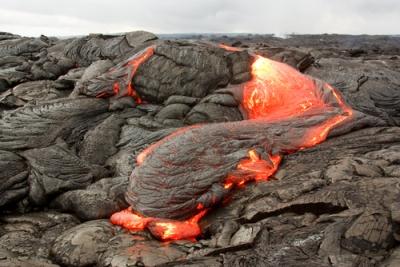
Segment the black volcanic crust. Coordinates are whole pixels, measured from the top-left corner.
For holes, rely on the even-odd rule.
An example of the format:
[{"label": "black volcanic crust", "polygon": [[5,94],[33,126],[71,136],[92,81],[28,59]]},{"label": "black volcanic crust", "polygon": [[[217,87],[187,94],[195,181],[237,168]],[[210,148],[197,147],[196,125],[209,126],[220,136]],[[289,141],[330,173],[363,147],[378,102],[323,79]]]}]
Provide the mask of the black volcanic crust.
[{"label": "black volcanic crust", "polygon": [[[399,37],[381,36],[299,35],[283,39],[269,36],[204,36],[195,40],[160,40],[152,33],[140,31],[117,35],[95,35],[60,40],[46,37],[30,38],[0,32],[0,266],[123,266],[127,265],[162,266],[399,266],[400,182],[400,50]],[[273,180],[249,185],[231,194],[221,186],[227,172],[235,168],[239,160],[246,157],[249,148],[254,148],[263,156],[265,152],[283,153],[295,146],[293,142],[306,127],[315,123],[315,118],[270,125],[244,119],[235,94],[239,85],[250,79],[251,52],[288,64],[302,72],[335,86],[355,112],[353,119],[332,131],[328,140],[318,146],[285,156]],[[199,203],[207,207],[226,196],[224,203],[212,209],[201,222],[202,234],[197,243],[179,242],[166,245],[156,240],[148,232],[130,233],[110,224],[107,219],[114,213],[132,205],[139,212],[150,216],[180,219],[190,217]],[[140,105],[124,93],[129,83],[127,64],[135,54],[151,46],[155,53],[137,69],[132,82],[134,89],[143,101]],[[159,145],[140,166],[136,166],[136,156],[144,149],[183,127],[198,124],[181,135]],[[245,49],[241,51],[227,51],[219,47],[219,42]],[[121,89],[115,96],[113,86],[117,80]],[[332,115],[322,114],[319,119]]]}]

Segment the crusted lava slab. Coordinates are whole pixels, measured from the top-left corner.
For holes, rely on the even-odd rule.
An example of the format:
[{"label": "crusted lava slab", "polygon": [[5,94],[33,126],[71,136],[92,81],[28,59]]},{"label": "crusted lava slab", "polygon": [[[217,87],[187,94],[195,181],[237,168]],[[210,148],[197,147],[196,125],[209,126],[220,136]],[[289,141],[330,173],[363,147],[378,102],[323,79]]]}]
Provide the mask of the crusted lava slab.
[{"label": "crusted lava slab", "polygon": [[[236,37],[213,36],[213,43],[209,43],[204,36],[198,41],[156,39],[156,35],[145,32],[134,32],[116,35],[93,35],[63,39],[44,37],[30,39],[0,31],[0,266],[121,266],[130,265],[161,266],[297,266],[399,266],[399,227],[400,223],[399,186],[399,80],[399,36],[343,36],[337,35],[293,36],[283,39],[264,35]],[[325,142],[287,155],[283,149],[295,144],[289,138],[301,136],[307,128],[343,113],[335,107],[319,116],[297,116],[305,119],[300,122],[294,119],[279,123],[249,124],[252,117],[237,89],[251,78],[250,68],[254,61],[253,53],[288,64],[304,73],[327,82],[337,89],[354,113],[345,123],[336,125]],[[192,219],[181,221],[180,226],[192,226],[199,233],[198,242],[176,241],[165,243],[154,240],[172,234],[169,227],[179,225],[167,219],[153,220],[147,226],[150,231],[127,231],[108,222],[112,214],[129,206],[123,198],[126,191],[136,198],[140,193],[128,187],[128,177],[135,168],[134,174],[157,175],[160,183],[166,181],[171,193],[185,192],[174,202],[162,187],[153,190],[157,180],[152,176],[150,189],[140,178],[134,178],[138,185],[151,193],[141,198],[149,213],[158,217],[162,215],[150,209],[170,200],[172,216],[185,219],[210,203],[213,207],[198,223],[191,225]],[[269,182],[248,183],[241,187],[237,174],[246,175],[239,165],[272,171],[275,151],[283,154],[280,166]],[[148,47],[154,48],[152,55],[132,68],[126,68],[128,63]],[[195,182],[193,193],[184,186],[183,180]],[[218,44],[223,42],[242,49],[221,49]],[[142,161],[136,162],[136,156],[153,144],[157,144],[141,156]],[[224,196],[229,196],[219,207],[212,204]],[[183,154],[178,158],[166,149],[175,149]],[[256,130],[263,130],[271,137],[263,139]],[[167,166],[169,158],[177,164],[176,170]],[[180,212],[176,204],[181,201],[187,209]],[[126,96],[129,83],[136,94]],[[197,127],[185,128],[199,122],[207,131]],[[221,172],[221,176],[216,175],[209,166]],[[105,91],[104,99],[94,98]],[[252,131],[235,125],[254,127]],[[217,137],[207,139],[208,131]],[[248,175],[245,180],[254,179],[254,173]],[[235,135],[228,134],[230,128],[234,129]],[[164,190],[162,194],[154,195],[157,190]],[[177,131],[178,136],[166,137]],[[174,179],[165,178],[169,172]]]}]

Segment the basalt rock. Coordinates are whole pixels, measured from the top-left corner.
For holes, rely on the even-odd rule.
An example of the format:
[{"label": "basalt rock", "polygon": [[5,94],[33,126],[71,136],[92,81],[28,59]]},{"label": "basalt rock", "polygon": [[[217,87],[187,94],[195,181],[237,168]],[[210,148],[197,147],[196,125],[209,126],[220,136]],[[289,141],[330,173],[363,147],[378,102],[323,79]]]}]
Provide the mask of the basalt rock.
[{"label": "basalt rock", "polygon": [[187,254],[178,247],[174,245],[161,247],[155,241],[147,240],[143,237],[139,236],[132,236],[125,234],[120,234],[111,239],[108,244],[108,249],[101,257],[99,263],[103,266],[130,266],[134,265],[151,266],[161,266],[166,263],[175,261],[185,257]]},{"label": "basalt rock", "polygon": [[107,159],[111,156],[117,152],[116,145],[119,139],[120,128],[124,122],[122,118],[121,118],[116,115],[111,115],[106,119],[95,127],[87,132],[81,144],[79,155],[81,158],[92,164],[104,165]]},{"label": "basalt rock", "polygon": [[28,176],[26,165],[23,158],[12,152],[0,150],[0,196],[0,207],[17,201],[27,195],[28,191],[27,174]]},{"label": "basalt rock", "polygon": [[[247,52],[229,52],[217,46],[208,44],[188,42],[180,42],[160,41],[154,45],[152,52],[152,56],[139,66],[133,78],[134,88],[143,100],[153,103],[161,103],[167,100],[170,96],[177,95],[181,96],[201,98],[218,88],[226,86],[229,82],[234,83],[239,83],[244,82],[250,79],[250,66],[251,58]],[[121,63],[104,74],[89,81],[82,87],[82,93],[90,96],[107,95],[114,95],[113,89],[117,81],[119,93],[126,92],[126,89],[129,85],[129,80],[132,70],[130,66],[135,58],[135,54],[131,54],[133,57]],[[138,53],[137,57],[141,57]]]},{"label": "basalt rock", "polygon": [[[140,96],[145,100],[156,102],[164,102],[169,96],[178,95],[193,97],[203,97],[219,87],[224,87],[230,82],[234,82],[238,83],[247,81],[250,77],[250,58],[248,54],[244,52],[238,52],[228,53],[223,49],[202,44],[180,43],[167,43],[158,44],[155,48],[154,55],[139,68],[137,74],[134,79],[135,87]],[[242,78],[237,77],[243,73],[248,74]]]},{"label": "basalt rock", "polygon": [[132,53],[132,50],[143,45],[143,44],[157,39],[157,36],[151,33],[143,31],[138,31],[119,36],[107,35],[91,35],[76,39],[65,46],[64,53],[67,57],[73,60],[82,66],[88,66],[92,63],[99,60],[108,59],[114,60],[124,58],[128,54]]},{"label": "basalt rock", "polygon": [[72,212],[77,215],[80,219],[84,220],[105,219],[109,217],[114,213],[128,207],[128,205],[125,200],[125,194],[128,183],[128,177],[115,177],[113,178],[105,178],[100,180],[84,189],[76,190],[72,190],[64,193],[55,199],[52,205],[53,206],[65,212]]},{"label": "basalt rock", "polygon": [[5,112],[0,120],[0,148],[5,150],[22,149],[44,147],[53,143],[56,138],[63,134],[69,133],[82,124],[87,124],[87,120],[107,111],[109,106],[106,101],[95,99],[79,98],[81,99],[59,99],[48,102],[43,102],[34,106],[27,106],[11,111]]},{"label": "basalt rock", "polygon": [[[400,234],[399,182],[400,146],[399,113],[400,57],[399,36],[351,36],[329,35],[291,36],[284,39],[266,35],[195,37],[198,41],[157,39],[154,34],[140,31],[117,35],[93,35],[63,39],[45,37],[29,38],[0,32],[0,266],[234,266],[398,266]],[[351,119],[333,129],[324,143],[292,153],[284,151],[296,147],[294,140],[308,128],[337,114],[338,105],[328,112],[289,121],[264,124],[249,119],[237,90],[252,78],[251,67],[257,53],[287,64],[307,74],[325,81],[337,88],[354,113]],[[199,222],[202,233],[195,242],[183,240],[164,243],[157,241],[150,231],[129,232],[109,223],[107,217],[131,205],[137,213],[157,217],[184,219],[197,213],[199,204],[210,210]],[[268,182],[249,183],[231,188],[224,183],[227,173],[235,173],[238,163],[249,158],[249,147],[265,162],[273,151],[284,156],[279,168]],[[134,72],[125,64],[150,47],[154,49]],[[235,48],[221,47],[219,43],[234,44]],[[136,157],[146,150],[144,160]]]},{"label": "basalt rock", "polygon": [[113,237],[113,228],[111,224],[105,220],[98,220],[85,223],[72,228],[65,232],[56,239],[52,248],[51,251],[52,256],[56,262],[65,266],[87,266],[95,264],[99,255],[107,249],[107,241]]},{"label": "basalt rock", "polygon": [[11,90],[10,94],[3,94],[4,97],[2,101],[6,101],[7,98],[14,97],[18,99],[17,105],[23,106],[27,103],[34,103],[42,101],[51,100],[66,97],[70,93],[71,85],[70,83],[57,82],[49,80],[41,80],[39,81],[35,81],[23,83],[16,86]]},{"label": "basalt rock", "polygon": [[30,166],[29,185],[30,186],[29,197],[35,204],[42,205],[46,204],[46,200],[50,197],[55,196],[65,191],[76,189],[83,188],[90,184],[94,178],[95,175],[91,172],[90,166],[76,156],[63,145],[56,144],[52,146],[24,151],[23,155],[28,161]]},{"label": "basalt rock", "polygon": [[371,60],[367,62],[362,62],[362,60],[356,59],[329,58],[319,60],[316,66],[307,70],[308,74],[322,79],[337,87],[345,96],[346,100],[350,103],[353,108],[365,113],[382,118],[394,125],[400,125],[399,113],[400,93],[398,86],[400,83],[400,75],[398,71],[387,67],[386,60]]},{"label": "basalt rock", "polygon": [[2,40],[0,43],[0,56],[33,56],[49,46],[49,42],[45,39],[37,38],[16,38],[14,39]]},{"label": "basalt rock", "polygon": [[76,225],[80,222],[71,215],[54,212],[38,212],[19,215],[3,215],[0,217],[1,227],[4,231],[1,235],[0,240],[0,266],[55,266],[50,259],[50,250],[55,239],[68,229]]}]

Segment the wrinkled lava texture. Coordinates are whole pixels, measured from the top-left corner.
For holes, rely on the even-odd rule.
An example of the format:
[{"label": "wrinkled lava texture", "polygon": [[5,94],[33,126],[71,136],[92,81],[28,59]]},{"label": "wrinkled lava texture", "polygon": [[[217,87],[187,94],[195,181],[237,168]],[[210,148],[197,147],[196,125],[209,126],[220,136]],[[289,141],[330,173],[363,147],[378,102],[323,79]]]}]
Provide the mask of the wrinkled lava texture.
[{"label": "wrinkled lava texture", "polygon": [[[114,214],[111,218],[111,222],[131,230],[141,230],[147,227],[153,235],[162,240],[195,238],[201,232],[197,222],[210,208],[221,202],[235,189],[250,181],[266,180],[276,172],[284,155],[313,146],[324,141],[331,130],[344,122],[352,116],[352,110],[346,105],[337,91],[331,85],[302,74],[288,65],[256,55],[252,66],[252,79],[231,91],[241,105],[242,114],[247,120],[237,122],[217,123],[187,127],[175,132],[144,150],[137,158],[138,165],[132,172],[126,198],[132,207]],[[139,65],[152,55],[153,48],[150,47],[132,58],[126,63],[113,70],[122,72],[129,82],[116,81],[110,94],[120,94],[122,86],[127,89],[123,94],[133,96],[137,102],[141,101],[130,82]],[[232,48],[222,47],[228,50]],[[103,93],[100,97],[107,95]]]}]

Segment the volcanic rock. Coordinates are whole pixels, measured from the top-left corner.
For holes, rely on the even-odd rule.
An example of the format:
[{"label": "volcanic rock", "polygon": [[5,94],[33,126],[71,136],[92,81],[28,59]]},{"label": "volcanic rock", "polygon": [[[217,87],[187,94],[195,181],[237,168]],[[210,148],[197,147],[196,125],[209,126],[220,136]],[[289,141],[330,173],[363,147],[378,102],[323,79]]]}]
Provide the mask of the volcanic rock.
[{"label": "volcanic rock", "polygon": [[43,80],[39,81],[35,81],[23,83],[17,86],[12,89],[12,95],[23,101],[22,103],[30,102],[32,103],[66,97],[70,92],[67,90],[72,89],[69,84],[59,82],[55,82],[50,80]]},{"label": "volcanic rock", "polygon": [[388,68],[384,60],[371,60],[367,62],[363,62],[358,59],[352,59],[330,58],[328,59],[322,59],[318,61],[318,67],[314,67],[307,70],[307,74],[320,78],[335,86],[344,94],[346,99],[352,107],[364,113],[379,117],[386,120],[392,124],[396,125],[400,125],[399,112],[400,91],[397,89],[400,82],[400,75],[398,71]]},{"label": "volcanic rock", "polygon": [[119,36],[105,35],[97,34],[99,35],[91,35],[73,40],[65,46],[64,53],[67,57],[73,60],[82,66],[88,66],[92,63],[99,60],[108,59],[114,60],[123,58],[135,48],[142,46],[145,43],[157,39],[156,35],[143,31],[134,32]]},{"label": "volcanic rock", "polygon": [[20,149],[43,147],[52,144],[58,135],[69,133],[75,128],[86,125],[88,120],[92,117],[108,111],[108,106],[106,101],[95,99],[80,98],[75,100],[71,99],[59,99],[47,102],[43,102],[34,106],[25,106],[15,110],[5,112],[0,120],[1,133],[0,140],[0,148],[5,150]]},{"label": "volcanic rock", "polygon": [[2,233],[0,239],[0,252],[2,256],[0,260],[0,266],[29,266],[26,264],[33,264],[33,266],[54,266],[49,259],[50,250],[53,242],[59,235],[77,224],[78,220],[71,215],[54,212],[39,212],[20,215],[4,215],[0,217]]},{"label": "volcanic rock", "polygon": [[16,39],[2,40],[0,44],[0,56],[22,56],[27,55],[29,56],[36,55],[42,50],[49,46],[49,44],[46,40],[39,38],[14,38]]},{"label": "volcanic rock", "polygon": [[111,156],[117,152],[116,145],[119,139],[120,128],[124,122],[121,118],[116,115],[111,115],[106,119],[95,127],[87,132],[81,144],[79,155],[82,159],[92,164],[104,165],[107,159]]},{"label": "volcanic rock", "polygon": [[45,204],[47,199],[51,196],[57,195],[68,190],[83,188],[91,183],[94,177],[89,166],[70,151],[62,145],[58,144],[44,148],[35,149],[24,151],[23,156],[28,160],[30,167],[29,183],[30,189],[30,199],[36,204],[41,205]]},{"label": "volcanic rock", "polygon": [[89,220],[109,218],[113,213],[128,207],[128,205],[125,200],[125,194],[128,183],[128,177],[117,177],[113,178],[104,178],[92,184],[85,189],[67,191],[56,198],[52,204],[53,207],[60,209],[65,212],[72,212],[81,219],[86,221]]},{"label": "volcanic rock", "polygon": [[109,241],[107,250],[100,259],[100,266],[132,266],[136,265],[143,266],[157,266],[186,257],[186,253],[173,244],[166,246],[159,246],[158,241],[149,241],[142,237],[138,236],[133,236],[126,234],[121,234],[116,236]]},{"label": "volcanic rock", "polygon": [[52,256],[56,262],[65,266],[85,266],[94,265],[97,261],[98,256],[107,249],[107,241],[113,237],[114,230],[111,224],[105,220],[98,220],[84,223],[68,230],[58,237],[54,242],[51,252]]},{"label": "volcanic rock", "polygon": [[23,158],[14,153],[7,151],[0,150],[0,196],[1,194],[0,203],[0,207],[1,207],[7,204],[15,202],[24,197],[29,191],[28,187],[27,178],[28,173]]},{"label": "volcanic rock", "polygon": [[236,107],[232,107],[221,105],[214,103],[200,103],[193,108],[185,118],[185,122],[189,124],[193,124],[211,122],[222,122],[237,121],[242,120],[242,115]]},{"label": "volcanic rock", "polygon": [[[399,36],[295,35],[281,38],[265,35],[221,36],[193,36],[195,40],[167,40],[147,32],[138,31],[115,35],[94,34],[87,36],[57,39],[48,37],[30,38],[0,32],[0,266],[255,266],[398,266],[400,234],[399,182],[400,174],[400,91]],[[240,161],[249,158],[249,147],[263,160],[268,160],[267,154],[294,146],[294,140],[309,127],[336,114],[338,108],[296,120],[261,125],[249,118],[244,109],[241,89],[253,77],[251,71],[258,54],[288,64],[306,74],[329,83],[341,93],[345,102],[353,111],[352,117],[334,128],[323,143],[291,153],[285,153],[279,168],[268,182],[251,182],[229,189],[224,183],[227,172],[234,171]],[[131,232],[109,223],[107,217],[130,206],[138,213],[155,217],[182,219],[197,213],[199,202],[210,210],[199,222],[202,233],[195,242],[185,240],[160,242],[148,230]],[[235,44],[236,48],[222,47],[220,43]],[[143,61],[134,61],[145,54]]]},{"label": "volcanic rock", "polygon": [[[172,95],[179,95],[193,97],[203,97],[217,88],[227,85],[232,79],[232,74],[249,73],[250,69],[248,57],[242,59],[238,56],[237,60],[234,65],[231,65],[231,60],[222,49],[203,45],[184,43],[169,43],[167,42],[156,46],[153,56],[138,69],[138,72],[134,79],[137,91],[142,98],[149,101],[162,102]],[[244,67],[239,67],[240,62],[244,62]],[[232,73],[234,66],[238,66],[234,73]],[[247,79],[242,79],[243,83]],[[248,80],[251,77],[247,76]]]}]

